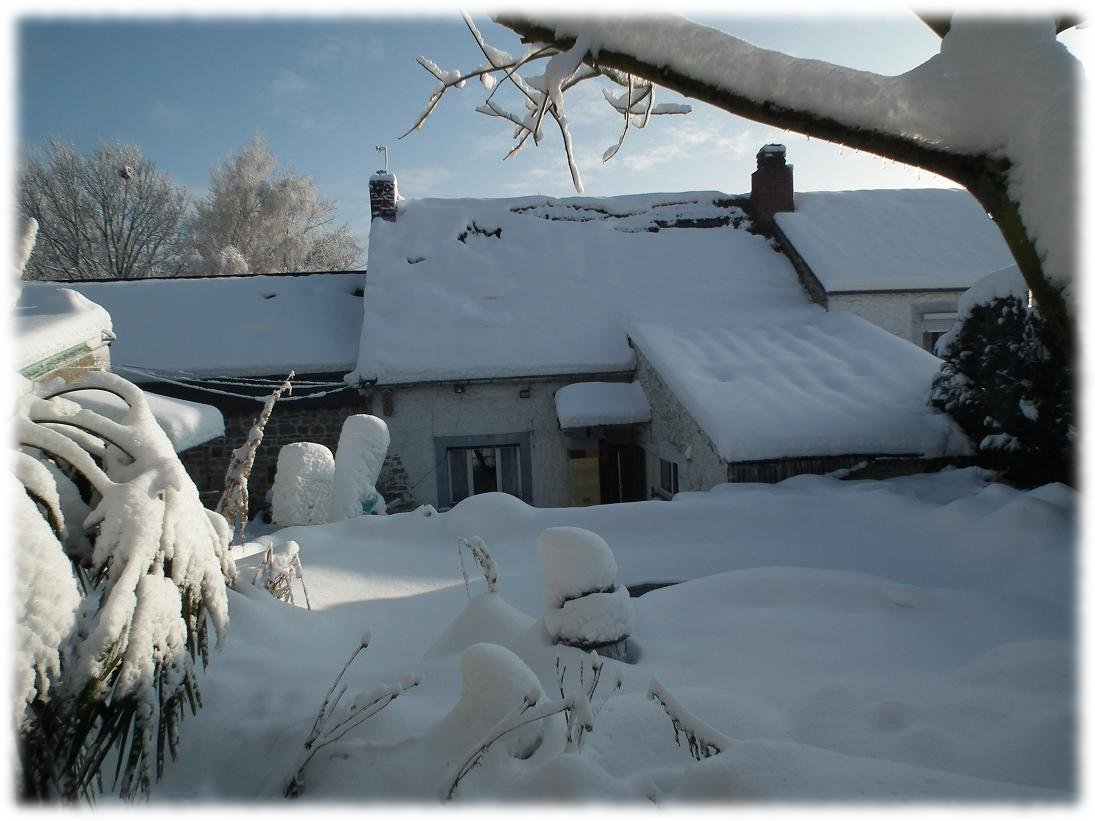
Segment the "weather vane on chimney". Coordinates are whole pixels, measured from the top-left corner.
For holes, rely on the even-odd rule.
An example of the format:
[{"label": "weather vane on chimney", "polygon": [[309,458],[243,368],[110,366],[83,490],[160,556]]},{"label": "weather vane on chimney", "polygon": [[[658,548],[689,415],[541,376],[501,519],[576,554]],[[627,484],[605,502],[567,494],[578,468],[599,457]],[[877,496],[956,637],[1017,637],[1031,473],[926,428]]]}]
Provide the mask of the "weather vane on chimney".
[{"label": "weather vane on chimney", "polygon": [[376,145],[375,148],[378,153],[382,153],[384,157],[384,165],[383,172],[388,174],[388,147],[385,145]]}]

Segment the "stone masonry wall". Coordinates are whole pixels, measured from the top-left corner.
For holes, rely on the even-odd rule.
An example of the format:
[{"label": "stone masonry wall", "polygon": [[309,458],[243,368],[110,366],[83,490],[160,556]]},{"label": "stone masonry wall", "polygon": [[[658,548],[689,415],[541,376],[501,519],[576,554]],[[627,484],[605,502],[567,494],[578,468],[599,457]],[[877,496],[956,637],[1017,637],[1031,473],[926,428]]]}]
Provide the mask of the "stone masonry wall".
[{"label": "stone masonry wall", "polygon": [[[363,400],[332,408],[294,408],[292,403],[277,403],[265,428],[263,440],[257,452],[249,484],[252,514],[263,506],[265,494],[273,485],[278,454],[282,446],[294,442],[313,442],[325,445],[334,454],[344,419],[351,414],[368,412]],[[194,481],[206,506],[214,507],[223,489],[225,475],[233,450],[242,445],[262,408],[257,402],[253,408],[223,411],[226,436],[179,454],[183,465]],[[383,495],[390,495],[380,488]]]}]

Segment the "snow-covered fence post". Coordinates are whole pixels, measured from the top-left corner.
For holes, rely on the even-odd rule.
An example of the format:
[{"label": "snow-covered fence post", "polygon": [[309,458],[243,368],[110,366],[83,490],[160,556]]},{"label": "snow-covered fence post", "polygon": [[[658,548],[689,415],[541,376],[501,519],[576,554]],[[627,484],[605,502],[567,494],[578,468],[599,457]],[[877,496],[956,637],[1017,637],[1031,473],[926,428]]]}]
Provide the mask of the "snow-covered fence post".
[{"label": "snow-covered fence post", "polygon": [[730,739],[704,722],[689,711],[656,679],[651,679],[648,689],[648,695],[662,706],[672,723],[675,740],[680,747],[680,736],[683,734],[688,742],[690,752],[697,761],[716,755],[728,748],[732,743]]},{"label": "snow-covered fence post", "polygon": [[224,516],[234,534],[238,528],[240,542],[244,537],[249,509],[248,482],[258,448],[262,441],[265,425],[268,421],[276,402],[284,392],[291,392],[291,381],[296,374],[291,369],[284,382],[267,399],[258,419],[249,431],[247,440],[243,445],[234,450],[226,474],[224,490],[215,511]]},{"label": "snow-covered fence post", "polygon": [[543,569],[545,605],[544,624],[553,641],[586,650],[597,649],[610,658],[622,658],[626,653],[626,641],[631,631],[633,619],[633,609],[628,588],[616,584],[617,565],[608,544],[598,534],[577,527],[555,527],[543,531],[537,539]]}]

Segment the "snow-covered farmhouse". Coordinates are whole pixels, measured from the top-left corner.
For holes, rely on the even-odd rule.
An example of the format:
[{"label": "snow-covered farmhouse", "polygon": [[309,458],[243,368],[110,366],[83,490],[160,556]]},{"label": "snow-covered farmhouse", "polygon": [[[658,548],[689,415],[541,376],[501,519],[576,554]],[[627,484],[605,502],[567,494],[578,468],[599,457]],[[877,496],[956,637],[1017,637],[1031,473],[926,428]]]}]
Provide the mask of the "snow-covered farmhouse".
[{"label": "snow-covered farmhouse", "polygon": [[363,411],[362,396],[342,378],[355,364],[362,314],[363,272],[231,277],[64,282],[65,290],[48,283],[27,283],[23,294],[74,291],[108,311],[117,340],[112,343],[111,363],[113,370],[146,390],[210,407],[223,421],[220,431],[179,454],[206,503],[215,503],[222,490],[231,450],[240,445],[262,407],[262,398],[283,381],[290,368],[296,371],[293,393],[282,398],[268,424],[252,470],[251,495],[259,504],[273,481],[279,448],[291,442],[312,441],[335,448],[344,418]]},{"label": "snow-covered farmhouse", "polygon": [[369,412],[385,418],[391,434],[390,455],[406,478],[405,496],[446,509],[468,495],[500,489],[541,507],[639,500],[731,481],[773,481],[802,472],[823,472],[870,463],[933,459],[964,453],[967,443],[949,419],[928,409],[925,397],[939,361],[922,349],[846,311],[827,311],[800,281],[800,272],[770,238],[757,231],[748,198],[709,192],[594,198],[434,199],[393,201],[394,180],[379,191],[375,175],[370,259],[359,360],[350,377],[367,385]]},{"label": "snow-covered farmhouse", "polygon": [[999,231],[973,197],[963,189],[926,189],[793,192],[793,166],[787,165],[784,146],[767,144],[758,154],[748,209],[794,263],[804,287],[818,303],[830,308],[850,311],[928,350],[954,324],[959,296],[978,279],[1015,263]]},{"label": "snow-covered farmhouse", "polygon": [[[111,318],[105,309],[73,289],[38,283],[22,283],[13,312],[15,366],[20,376],[31,381],[45,383],[57,380],[72,382],[88,371],[109,371],[111,367],[110,347],[115,340]],[[225,427],[220,412],[213,406],[147,392],[146,397],[150,409],[178,453],[223,436]],[[120,419],[127,407],[120,398],[101,390],[82,390],[65,395],[68,400],[113,419]]]}]

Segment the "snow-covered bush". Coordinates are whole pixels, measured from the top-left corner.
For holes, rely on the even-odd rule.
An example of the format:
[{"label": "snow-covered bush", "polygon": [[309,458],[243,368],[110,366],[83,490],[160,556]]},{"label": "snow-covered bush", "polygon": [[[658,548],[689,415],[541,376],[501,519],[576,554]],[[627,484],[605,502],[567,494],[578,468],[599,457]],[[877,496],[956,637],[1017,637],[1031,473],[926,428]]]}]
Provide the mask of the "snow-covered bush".
[{"label": "snow-covered bush", "polygon": [[1027,487],[1054,481],[1074,482],[1074,445],[1072,371],[1066,365],[1056,341],[1035,309],[1026,305],[1025,286],[1015,269],[1006,269],[976,284],[960,301],[958,325],[940,340],[937,348],[944,361],[932,385],[931,402],[954,418],[975,446],[983,464],[1002,471],[1010,481]]},{"label": "snow-covered bush", "polygon": [[[195,662],[208,663],[208,628],[210,620],[220,643],[228,627],[226,584],[236,573],[228,548],[230,533],[223,518],[203,507],[166,434],[158,427],[139,388],[110,373],[87,373],[77,383],[21,384],[15,412],[16,474],[24,490],[15,489],[18,639],[16,724],[19,736],[21,794],[27,798],[72,800],[115,789],[125,798],[149,791],[153,774],[161,775],[168,755],[174,756],[185,706],[199,707]],[[113,392],[129,405],[125,416],[117,423],[62,397],[85,388]],[[113,784],[104,785],[101,772],[107,765],[116,773]]]},{"label": "snow-covered bush", "polygon": [[325,445],[308,442],[297,442],[284,445],[279,452],[275,477],[272,489],[272,516],[275,523],[284,526],[320,524],[329,521],[335,462],[334,456]]},{"label": "snow-covered bush", "polygon": [[555,527],[544,530],[538,538],[539,553],[543,570],[545,604],[544,623],[548,632],[556,642],[585,649],[604,648],[607,654],[615,654],[632,631],[633,609],[628,590],[616,584],[617,566],[609,545],[596,533],[578,527]]},{"label": "snow-covered bush", "polygon": [[336,521],[370,513],[385,514],[385,501],[374,487],[385,459],[390,441],[387,425],[381,418],[365,414],[350,415],[343,423],[336,452],[333,482],[331,520]]},{"label": "snow-covered bush", "polygon": [[295,605],[295,598],[292,587],[293,579],[299,578],[305,597],[306,606],[310,611],[310,604],[304,579],[302,566],[299,556],[299,543],[290,540],[281,544],[268,546],[252,581],[253,586],[264,588],[280,601]]}]

